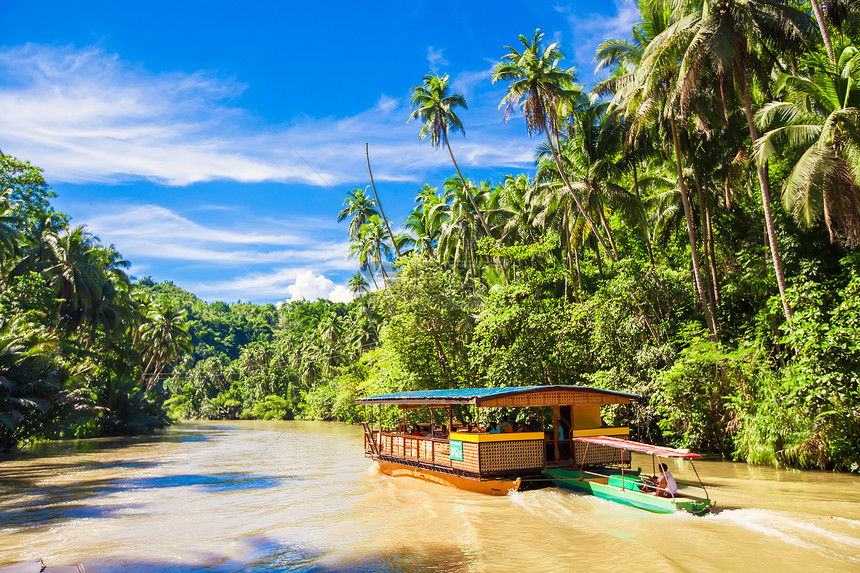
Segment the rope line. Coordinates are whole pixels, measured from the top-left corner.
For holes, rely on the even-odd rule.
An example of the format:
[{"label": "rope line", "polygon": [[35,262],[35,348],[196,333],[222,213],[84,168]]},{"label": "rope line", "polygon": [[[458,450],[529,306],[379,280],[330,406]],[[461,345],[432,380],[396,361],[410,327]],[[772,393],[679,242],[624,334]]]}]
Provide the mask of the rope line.
[{"label": "rope line", "polygon": [[296,148],[295,148],[268,122],[266,118],[255,109],[254,108],[254,113],[268,126],[270,130],[284,142],[322,181],[324,185],[341,197],[346,195],[334,188],[299,152]]}]

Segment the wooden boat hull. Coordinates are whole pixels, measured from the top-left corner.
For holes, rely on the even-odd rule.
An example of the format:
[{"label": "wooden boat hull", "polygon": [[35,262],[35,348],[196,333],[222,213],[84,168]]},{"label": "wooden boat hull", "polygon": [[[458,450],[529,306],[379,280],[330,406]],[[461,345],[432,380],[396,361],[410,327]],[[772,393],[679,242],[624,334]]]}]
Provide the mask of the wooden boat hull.
[{"label": "wooden boat hull", "polygon": [[519,490],[521,483],[521,477],[514,480],[496,479],[489,479],[479,480],[430,470],[422,468],[413,467],[377,459],[375,461],[379,470],[388,475],[395,477],[409,477],[427,482],[484,494],[504,496],[510,492]]},{"label": "wooden boat hull", "polygon": [[680,498],[670,498],[660,497],[650,493],[645,493],[632,489],[619,487],[598,481],[580,480],[580,472],[576,471],[554,468],[546,470],[548,477],[559,487],[576,492],[590,495],[618,503],[657,513],[673,513],[679,511],[686,511],[695,515],[705,515],[711,512],[712,501],[704,499]]}]

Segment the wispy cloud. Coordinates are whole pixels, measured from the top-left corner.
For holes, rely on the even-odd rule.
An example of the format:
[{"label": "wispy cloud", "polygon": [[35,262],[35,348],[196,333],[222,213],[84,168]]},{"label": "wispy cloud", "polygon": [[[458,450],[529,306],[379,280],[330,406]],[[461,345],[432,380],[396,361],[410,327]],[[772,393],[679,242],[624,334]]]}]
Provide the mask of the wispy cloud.
[{"label": "wispy cloud", "polygon": [[[290,144],[283,144],[262,119],[238,104],[245,86],[235,79],[206,71],[157,73],[129,63],[97,46],[82,48],[29,44],[0,51],[0,128],[5,151],[26,158],[45,168],[50,181],[109,184],[141,178],[170,186],[222,179],[243,182],[280,181],[320,185],[362,181],[365,177],[364,142],[370,142],[375,178],[392,181],[420,181],[423,175],[447,162],[444,155],[416,142],[417,126],[404,124],[409,112],[407,94],[381,95],[377,106],[351,117],[303,118],[271,127]],[[470,130],[465,165],[520,168],[530,161],[533,146],[521,134],[504,130],[494,105],[469,109]],[[438,50],[427,55],[440,64],[444,59]],[[486,72],[479,72],[478,76],[461,75],[463,81],[473,81]]]},{"label": "wispy cloud", "polygon": [[108,238],[124,256],[133,261],[137,259],[168,261],[189,261],[208,266],[241,266],[258,265],[269,266],[283,264],[302,265],[313,262],[317,271],[352,270],[356,263],[347,260],[349,242],[326,237],[319,226],[298,221],[292,232],[272,232],[272,226],[262,220],[250,221],[245,225],[268,229],[263,231],[236,230],[203,225],[157,205],[139,205],[127,207],[117,204],[99,212],[91,212],[86,219],[88,229],[99,237]]},{"label": "wispy cloud", "polygon": [[570,6],[561,7],[557,9],[566,15],[573,35],[571,58],[579,70],[581,79],[587,82],[594,76],[596,50],[603,41],[609,38],[626,39],[632,36],[632,28],[641,18],[636,3],[631,0],[613,0],[614,12],[607,9],[608,14],[575,10]]},{"label": "wispy cloud", "polygon": [[443,49],[436,49],[432,46],[428,46],[428,51],[427,58],[430,70],[435,74],[439,74],[440,67],[449,65],[449,62],[443,57]]}]

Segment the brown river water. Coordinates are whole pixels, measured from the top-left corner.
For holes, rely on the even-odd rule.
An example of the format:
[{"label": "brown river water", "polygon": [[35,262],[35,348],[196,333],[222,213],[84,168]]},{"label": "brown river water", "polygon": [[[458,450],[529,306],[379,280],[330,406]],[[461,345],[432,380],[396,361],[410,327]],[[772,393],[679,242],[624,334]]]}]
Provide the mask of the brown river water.
[{"label": "brown river water", "polygon": [[[84,564],[89,572],[130,571],[194,571],[431,572],[676,571],[860,571],[860,476],[784,470],[718,461],[700,461],[696,466],[718,510],[703,519],[686,514],[660,515],[550,488],[519,492],[505,497],[492,497],[380,474],[363,455],[361,427],[330,423],[302,422],[212,422],[180,424],[158,435],[141,438],[83,440],[42,444],[23,456],[0,462],[0,567],[42,557],[50,565]],[[680,464],[671,468],[680,483],[695,477]],[[634,456],[634,464],[650,471],[650,458]]]}]

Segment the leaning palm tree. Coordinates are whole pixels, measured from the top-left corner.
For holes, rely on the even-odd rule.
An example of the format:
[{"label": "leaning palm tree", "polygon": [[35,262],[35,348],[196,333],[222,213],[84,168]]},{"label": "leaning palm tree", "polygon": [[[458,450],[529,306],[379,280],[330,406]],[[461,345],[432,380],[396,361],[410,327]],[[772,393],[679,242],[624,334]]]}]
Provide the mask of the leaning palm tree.
[{"label": "leaning palm tree", "polygon": [[568,190],[573,196],[579,210],[610,259],[615,260],[612,253],[568,180],[558,154],[559,125],[561,113],[571,110],[586,100],[579,88],[572,70],[559,67],[563,56],[555,42],[544,48],[542,44],[543,34],[538,28],[530,42],[523,34],[519,38],[524,47],[522,52],[510,46],[505,47],[510,51],[494,69],[492,81],[509,81],[508,91],[498,107],[505,107],[505,121],[514,107],[520,107],[528,128],[529,135],[544,133],[556,164]]},{"label": "leaning palm tree", "polygon": [[420,141],[426,138],[429,133],[432,146],[437,148],[443,143],[448,150],[453,164],[487,236],[491,236],[490,230],[484,217],[461,172],[452,152],[448,138],[448,131],[454,131],[465,132],[462,122],[453,109],[460,107],[467,109],[465,98],[461,93],[450,94],[448,85],[449,79],[447,73],[441,77],[429,74],[424,77],[423,85],[412,87],[412,106],[414,108],[406,123],[416,118],[422,120],[424,124],[419,134]]},{"label": "leaning palm tree", "polygon": [[804,227],[812,227],[823,216],[831,241],[835,242],[838,234],[844,234],[847,247],[860,246],[860,91],[853,88],[860,83],[860,51],[850,46],[843,49],[835,66],[816,53],[809,59],[809,76],[782,75],[778,84],[786,96],[784,100],[767,104],[756,115],[758,126],[768,130],[755,144],[756,157],[760,166],[775,156],[782,157],[787,149],[802,151],[783,187],[784,206]]},{"label": "leaning palm tree", "polygon": [[[681,31],[682,35],[692,34],[683,57],[679,73],[680,79],[678,86],[682,112],[694,94],[698,92],[709,71],[715,75],[724,108],[734,85],[738,86],[753,146],[758,138],[758,131],[755,125],[750,86],[750,78],[757,68],[761,68],[762,61],[757,57],[756,50],[764,50],[771,57],[771,49],[795,53],[799,51],[805,36],[813,26],[808,15],[785,3],[772,0],[706,0],[690,24],[689,29]],[[766,165],[758,164],[757,172],[772,258],[785,314],[790,326],[792,313],[786,298],[785,279],[770,204],[770,195]]]}]

